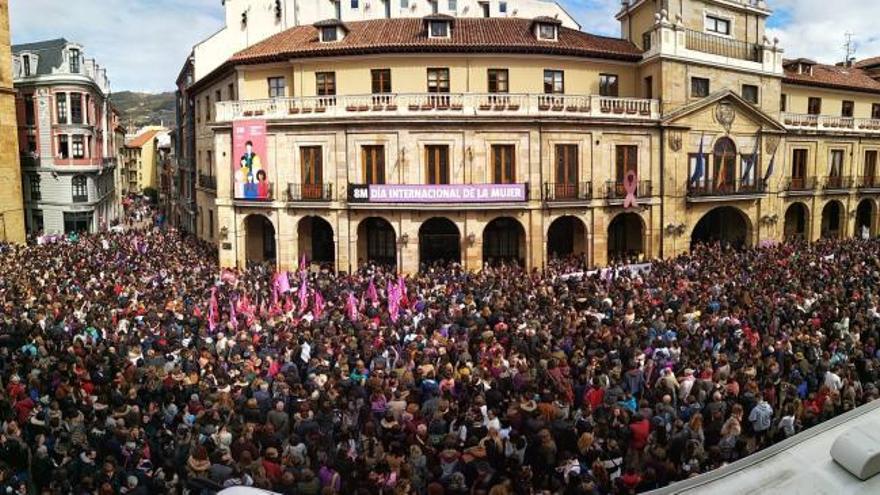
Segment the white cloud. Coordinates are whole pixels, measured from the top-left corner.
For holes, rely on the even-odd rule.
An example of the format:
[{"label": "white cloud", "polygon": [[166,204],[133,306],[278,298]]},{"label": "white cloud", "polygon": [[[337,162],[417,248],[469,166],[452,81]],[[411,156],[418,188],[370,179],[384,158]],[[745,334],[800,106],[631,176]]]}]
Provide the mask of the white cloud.
[{"label": "white cloud", "polygon": [[880,17],[880,0],[772,0],[771,5],[785,21],[784,25],[767,30],[770,37],[778,37],[787,57],[791,58],[798,57],[812,58],[824,63],[835,63],[843,61],[844,55],[845,32],[852,32],[857,46],[856,58],[861,59],[880,55],[880,33],[877,29],[877,21]]},{"label": "white cloud", "polygon": [[179,72],[193,45],[222,26],[222,8],[218,0],[10,0],[10,15],[13,43],[23,43],[62,37],[83,44],[86,56],[95,59],[101,66],[106,67],[113,91],[131,90],[156,92],[172,90]]},{"label": "white cloud", "polygon": [[620,32],[620,24],[613,16],[620,11],[621,5],[620,0],[563,0],[561,3],[566,9],[581,25],[583,30],[589,33],[598,34],[609,36],[619,36]]}]

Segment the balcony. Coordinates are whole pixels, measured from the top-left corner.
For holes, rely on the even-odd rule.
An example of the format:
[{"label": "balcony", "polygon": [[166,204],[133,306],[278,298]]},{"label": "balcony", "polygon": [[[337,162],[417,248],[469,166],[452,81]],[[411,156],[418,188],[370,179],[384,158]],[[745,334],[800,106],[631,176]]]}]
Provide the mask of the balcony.
[{"label": "balcony", "polygon": [[762,47],[758,45],[707,33],[686,29],[685,32],[685,47],[689,50],[752,62],[760,62],[762,59]]},{"label": "balcony", "polygon": [[230,122],[236,119],[253,118],[272,120],[299,121],[334,118],[359,118],[428,117],[446,116],[463,118],[477,116],[481,117],[524,118],[547,117],[659,120],[659,105],[657,100],[636,98],[609,97],[592,95],[502,94],[418,93],[406,94],[352,95],[329,97],[307,97],[279,98],[245,101],[223,101],[216,104],[216,122]]},{"label": "balcony", "polygon": [[791,177],[786,186],[786,190],[790,193],[812,193],[816,187],[816,177]]},{"label": "balcony", "polygon": [[[605,199],[612,202],[615,201],[621,201],[626,197],[627,193],[624,182],[620,181],[607,181],[606,184]],[[642,180],[637,183],[636,190],[636,197],[642,198],[647,197],[651,197],[653,194],[651,180]]]},{"label": "balcony", "polygon": [[584,201],[588,201],[592,199],[592,182],[582,182],[578,183],[544,183],[543,198],[544,202],[551,203],[563,203]]},{"label": "balcony", "polygon": [[766,185],[763,179],[757,178],[758,179],[737,180],[721,183],[703,181],[699,181],[695,183],[689,183],[687,187],[687,196],[689,201],[697,201],[710,198],[714,200],[721,198],[742,199],[763,195],[766,191]]},{"label": "balcony", "polygon": [[858,179],[858,189],[863,191],[872,190],[880,190],[880,178],[873,176],[860,176]]},{"label": "balcony", "polygon": [[782,118],[784,125],[790,129],[814,131],[837,132],[845,132],[875,134],[880,134],[880,119],[859,118],[835,116],[803,114],[787,113],[783,113]]},{"label": "balcony", "polygon": [[[232,196],[236,203],[253,204],[260,204],[270,202],[275,199],[275,184],[271,183],[260,184],[254,183],[241,184],[233,185],[232,190]],[[265,190],[260,189],[265,186]]]},{"label": "balcony", "polygon": [[216,176],[207,175],[200,173],[198,175],[198,185],[203,188],[216,191],[217,187]]},{"label": "balcony", "polygon": [[328,202],[333,200],[333,184],[300,184],[288,183],[288,202]]},{"label": "balcony", "polygon": [[833,191],[847,193],[853,186],[853,182],[852,177],[844,176],[828,176],[823,187],[823,191],[828,192]]}]

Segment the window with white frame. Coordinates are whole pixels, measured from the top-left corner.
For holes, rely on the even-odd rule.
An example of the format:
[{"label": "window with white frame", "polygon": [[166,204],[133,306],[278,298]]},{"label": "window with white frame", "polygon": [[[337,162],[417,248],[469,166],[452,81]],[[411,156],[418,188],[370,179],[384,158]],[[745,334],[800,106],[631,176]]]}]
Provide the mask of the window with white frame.
[{"label": "window with white frame", "polygon": [[446,38],[450,36],[449,22],[445,21],[431,21],[429,24],[429,37],[434,38]]},{"label": "window with white frame", "polygon": [[731,21],[721,17],[707,14],[705,18],[705,30],[710,33],[728,36],[731,35]]}]

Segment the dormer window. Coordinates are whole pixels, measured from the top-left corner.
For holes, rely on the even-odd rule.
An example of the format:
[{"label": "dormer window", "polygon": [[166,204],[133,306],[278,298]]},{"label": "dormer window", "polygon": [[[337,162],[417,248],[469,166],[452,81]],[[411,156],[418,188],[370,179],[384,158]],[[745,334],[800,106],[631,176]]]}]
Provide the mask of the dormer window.
[{"label": "dormer window", "polygon": [[451,35],[451,27],[453,17],[443,14],[433,14],[423,18],[426,25],[428,36],[430,38],[449,38]]},{"label": "dormer window", "polygon": [[321,42],[332,42],[337,41],[338,37],[338,31],[336,26],[329,26],[321,28]]},{"label": "dormer window", "polygon": [[562,22],[557,19],[549,17],[539,17],[533,20],[533,24],[534,34],[539,41],[558,41],[558,29]]},{"label": "dormer window", "polygon": [[22,72],[24,77],[29,77],[31,74],[30,60],[30,56],[28,55],[23,55],[22,58],[22,64],[23,68]]},{"label": "dormer window", "polygon": [[430,24],[430,38],[445,38],[449,37],[449,26],[447,22],[443,21],[432,21]]},{"label": "dormer window", "polygon": [[340,41],[344,36],[346,31],[343,23],[334,19],[320,21],[313,26],[318,30],[320,41],[326,43]]},{"label": "dormer window", "polygon": [[80,53],[79,49],[71,48],[69,51],[69,67],[71,73],[80,73]]}]

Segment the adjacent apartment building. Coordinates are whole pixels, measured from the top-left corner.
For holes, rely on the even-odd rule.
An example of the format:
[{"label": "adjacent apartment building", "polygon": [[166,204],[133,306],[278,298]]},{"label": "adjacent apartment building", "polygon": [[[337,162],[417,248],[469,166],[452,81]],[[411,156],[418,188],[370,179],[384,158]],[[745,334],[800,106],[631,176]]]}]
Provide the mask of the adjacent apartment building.
[{"label": "adjacent apartment building", "polygon": [[127,137],[124,145],[123,160],[123,175],[126,181],[126,194],[142,194],[147,190],[158,190],[160,175],[161,158],[159,153],[160,141],[167,139],[167,129],[159,126],[148,126],[138,130],[136,134]]},{"label": "adjacent apartment building", "polygon": [[15,108],[15,94],[13,83],[8,10],[8,0],[0,0],[0,242],[25,242],[25,230],[21,183],[21,174],[19,162],[18,131]]},{"label": "adjacent apartment building", "polygon": [[192,75],[183,87],[197,177],[197,235],[217,243],[223,267],[270,260],[283,268],[294,267],[302,257],[347,271],[367,262],[393,263],[409,273],[436,261],[456,261],[471,270],[507,259],[538,269],[555,256],[580,255],[594,265],[676,256],[698,242],[714,241],[755,246],[793,237],[874,236],[878,230],[877,156],[880,151],[880,58],[826,65],[804,58],[785,58],[782,47],[765,33],[771,11],[763,0],[638,0],[621,2],[619,38],[585,34],[554,15],[470,17],[428,12],[421,16],[346,20],[345,14],[291,27],[236,52],[207,73],[200,73],[198,49],[188,62]]},{"label": "adjacent apartment building", "polygon": [[25,217],[29,232],[61,233],[87,231],[93,232],[108,226],[118,217],[115,172],[117,157],[114,128],[116,119],[109,101],[110,87],[106,71],[92,59],[86,58],[83,46],[62,38],[12,46],[12,62],[18,122],[18,135],[24,191]]}]

